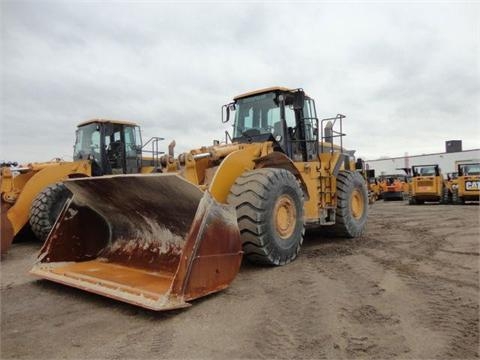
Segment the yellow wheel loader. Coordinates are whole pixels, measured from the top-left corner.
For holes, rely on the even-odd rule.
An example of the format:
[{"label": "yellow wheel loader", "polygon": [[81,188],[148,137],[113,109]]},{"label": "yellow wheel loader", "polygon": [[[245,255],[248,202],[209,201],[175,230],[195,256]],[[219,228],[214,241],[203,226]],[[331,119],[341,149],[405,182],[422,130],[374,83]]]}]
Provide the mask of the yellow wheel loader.
[{"label": "yellow wheel loader", "polygon": [[[26,166],[5,166],[0,169],[1,175],[0,181],[1,201],[1,253],[5,254],[16,236],[30,225],[33,232],[38,239],[45,240],[63,205],[70,195],[66,187],[60,182],[66,179],[114,174],[143,173],[153,172],[159,167],[158,142],[162,138],[152,138],[142,147],[140,129],[135,123],[115,120],[94,119],[79,124],[76,131],[76,139],[72,163],[58,160],[42,163],[33,163]],[[151,153],[149,158],[142,157],[142,152]]]},{"label": "yellow wheel loader", "polygon": [[467,201],[472,201],[479,202],[480,198],[480,163],[472,163],[461,163],[457,164],[458,171],[457,173],[458,175],[454,181],[451,187],[452,191],[452,204],[463,204]]},{"label": "yellow wheel loader", "polygon": [[414,205],[423,204],[426,202],[435,202],[444,203],[445,196],[448,196],[448,190],[444,183],[444,180],[439,167],[440,166],[436,165],[424,165],[412,166],[411,175],[412,173],[412,178],[409,189],[409,205]]},{"label": "yellow wheel loader", "polygon": [[357,237],[363,233],[367,223],[368,201],[366,181],[356,170],[350,153],[343,151],[342,115],[318,121],[314,101],[300,89],[273,87],[237,96],[232,103],[223,106],[222,121],[229,121],[231,112],[235,111],[232,143],[203,147],[174,157],[171,153],[162,157],[165,170],[163,174],[110,176],[87,179],[76,179],[63,182],[72,194],[49,235],[31,272],[37,276],[154,310],[164,310],[189,306],[191,300],[226,288],[237,274],[243,255],[252,262],[268,265],[284,265],[294,260],[299,253],[305,229],[323,227],[342,237]]}]

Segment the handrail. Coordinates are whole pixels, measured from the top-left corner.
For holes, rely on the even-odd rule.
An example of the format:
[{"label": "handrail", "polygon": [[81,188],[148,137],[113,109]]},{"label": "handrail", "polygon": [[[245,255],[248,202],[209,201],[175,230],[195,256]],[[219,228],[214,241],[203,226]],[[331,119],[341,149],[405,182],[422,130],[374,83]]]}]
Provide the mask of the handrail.
[{"label": "handrail", "polygon": [[[160,155],[165,153],[163,151],[159,151],[159,144],[158,146],[159,141],[165,140],[164,138],[158,137],[152,137],[141,147],[142,155],[145,151],[145,153],[151,153],[152,155],[154,167],[161,167],[160,159]],[[146,149],[147,145],[151,144],[151,150]]]},{"label": "handrail", "polygon": [[[343,138],[346,134],[343,131],[343,120],[346,116],[342,114],[337,114],[335,117],[327,118],[321,120],[321,151],[323,154],[325,143],[330,143],[330,152],[333,153],[334,147],[334,138],[340,137],[340,148],[343,152]],[[331,134],[326,134],[326,130],[324,124],[324,123],[328,121],[333,121],[330,128],[331,130]],[[335,125],[337,124],[337,120],[339,124],[339,131],[335,130]]]}]

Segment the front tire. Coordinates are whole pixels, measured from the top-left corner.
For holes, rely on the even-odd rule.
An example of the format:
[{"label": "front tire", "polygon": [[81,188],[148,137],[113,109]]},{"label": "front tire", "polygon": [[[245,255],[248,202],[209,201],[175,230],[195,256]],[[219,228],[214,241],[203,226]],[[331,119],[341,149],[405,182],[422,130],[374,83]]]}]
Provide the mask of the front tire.
[{"label": "front tire", "polygon": [[294,260],[297,256],[303,241],[304,229],[304,207],[303,193],[294,175],[289,171],[282,169],[265,168],[246,172],[237,179],[231,189],[227,201],[236,207],[238,223],[240,230],[244,253],[248,261],[268,265],[284,265]]},{"label": "front tire", "polygon": [[44,242],[47,238],[56,220],[64,206],[65,203],[71,195],[71,192],[67,189],[63,183],[58,183],[46,187],[43,191],[41,191],[33,201],[31,206],[29,222],[32,230],[35,235],[40,241]]}]

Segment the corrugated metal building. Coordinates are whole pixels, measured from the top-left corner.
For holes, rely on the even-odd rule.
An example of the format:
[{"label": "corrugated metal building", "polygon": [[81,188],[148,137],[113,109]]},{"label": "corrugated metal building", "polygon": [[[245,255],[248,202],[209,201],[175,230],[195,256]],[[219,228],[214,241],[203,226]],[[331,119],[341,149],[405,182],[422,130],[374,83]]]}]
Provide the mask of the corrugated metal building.
[{"label": "corrugated metal building", "polygon": [[406,155],[402,157],[389,158],[385,158],[374,160],[366,160],[367,167],[370,169],[374,169],[376,176],[394,174],[404,174],[403,170],[397,170],[400,168],[410,167],[414,165],[423,165],[438,164],[441,169],[443,174],[456,171],[456,163],[462,161],[476,161],[480,162],[480,149],[462,150],[461,141],[457,140],[446,141],[446,151],[441,153],[437,153],[417,155]]}]

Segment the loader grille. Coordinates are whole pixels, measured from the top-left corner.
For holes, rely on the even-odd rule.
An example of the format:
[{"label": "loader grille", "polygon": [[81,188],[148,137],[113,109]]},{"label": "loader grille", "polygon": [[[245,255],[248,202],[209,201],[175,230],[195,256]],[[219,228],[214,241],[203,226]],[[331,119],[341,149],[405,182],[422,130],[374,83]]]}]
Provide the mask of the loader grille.
[{"label": "loader grille", "polygon": [[434,183],[433,181],[429,180],[422,180],[418,181],[418,186],[423,187],[433,187]]}]

